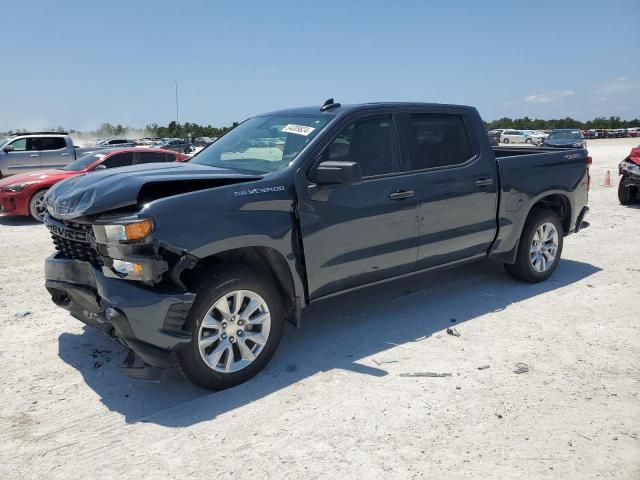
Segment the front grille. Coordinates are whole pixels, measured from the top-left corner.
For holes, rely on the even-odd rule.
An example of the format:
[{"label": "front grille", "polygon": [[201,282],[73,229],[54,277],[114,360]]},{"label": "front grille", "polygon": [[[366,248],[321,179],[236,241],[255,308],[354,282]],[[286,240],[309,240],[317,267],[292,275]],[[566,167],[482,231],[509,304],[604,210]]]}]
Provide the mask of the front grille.
[{"label": "front grille", "polygon": [[90,262],[93,266],[100,267],[104,264],[95,246],[95,238],[91,226],[50,218],[52,217],[46,216],[45,223],[51,234],[56,249],[62,258],[81,260]]}]

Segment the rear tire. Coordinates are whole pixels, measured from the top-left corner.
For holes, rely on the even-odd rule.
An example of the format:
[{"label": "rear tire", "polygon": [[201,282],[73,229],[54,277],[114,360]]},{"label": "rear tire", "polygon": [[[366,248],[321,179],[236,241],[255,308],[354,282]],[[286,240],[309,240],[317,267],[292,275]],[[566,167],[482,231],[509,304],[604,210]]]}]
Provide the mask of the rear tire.
[{"label": "rear tire", "polygon": [[526,222],[519,243],[515,264],[505,264],[505,270],[515,279],[529,283],[537,283],[545,280],[553,274],[560,260],[563,246],[563,229],[561,220],[557,214],[551,210],[545,209],[541,209],[531,212]]},{"label": "rear tire", "polygon": [[48,189],[43,189],[36,192],[31,198],[29,204],[29,211],[30,215],[33,219],[43,223],[43,217],[46,210],[43,199]]},{"label": "rear tire", "polygon": [[621,205],[629,205],[634,203],[637,201],[637,197],[638,187],[627,184],[624,177],[619,183],[618,190],[618,198]]},{"label": "rear tire", "polygon": [[[264,368],[273,356],[281,338],[284,324],[284,312],[279,292],[272,282],[266,281],[248,268],[240,265],[222,265],[215,271],[201,278],[197,296],[185,323],[185,329],[191,331],[192,339],[185,349],[177,353],[178,367],[188,380],[201,387],[212,390],[222,390],[245,382]],[[249,310],[259,303],[255,314]],[[259,341],[254,342],[252,337]]]}]

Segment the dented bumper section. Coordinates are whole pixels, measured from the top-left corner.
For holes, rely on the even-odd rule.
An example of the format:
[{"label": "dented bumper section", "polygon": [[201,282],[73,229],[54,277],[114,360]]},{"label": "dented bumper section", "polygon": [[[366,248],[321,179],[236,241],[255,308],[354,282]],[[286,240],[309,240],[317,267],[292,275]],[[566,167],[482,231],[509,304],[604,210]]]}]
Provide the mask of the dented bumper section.
[{"label": "dented bumper section", "polygon": [[172,354],[190,342],[191,334],[182,328],[196,295],[189,292],[151,290],[141,283],[112,278],[104,274],[102,269],[88,261],[64,258],[58,253],[46,259],[45,268],[46,287],[56,305],[66,309],[77,319],[110,335],[131,350],[123,366],[129,374],[137,378],[155,379],[160,370],[172,366]]}]

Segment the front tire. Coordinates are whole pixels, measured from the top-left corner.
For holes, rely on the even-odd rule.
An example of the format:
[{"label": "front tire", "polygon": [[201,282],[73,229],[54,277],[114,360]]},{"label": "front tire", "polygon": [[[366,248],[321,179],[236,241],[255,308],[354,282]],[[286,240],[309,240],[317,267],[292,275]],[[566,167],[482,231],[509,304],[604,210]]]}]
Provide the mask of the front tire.
[{"label": "front tire", "polygon": [[29,211],[30,215],[33,219],[43,223],[43,216],[46,211],[46,207],[43,200],[46,193],[49,189],[43,189],[36,192],[31,198],[29,204]]},{"label": "front tire", "polygon": [[545,280],[553,274],[560,260],[563,246],[563,229],[561,220],[555,212],[547,209],[542,209],[532,212],[526,222],[520,239],[515,264],[505,264],[506,271],[515,279],[529,283],[537,283]]},{"label": "front tire", "polygon": [[215,272],[201,279],[201,285],[197,288],[198,294],[185,323],[185,329],[192,331],[192,339],[185,349],[177,353],[178,366],[188,380],[206,389],[221,390],[241,384],[255,375],[265,367],[275,352],[282,334],[284,323],[284,313],[280,296],[273,282],[266,281],[246,267],[234,265],[223,265]]},{"label": "front tire", "polygon": [[503,141],[504,144],[509,144],[510,142],[511,141],[507,138],[506,137]]},{"label": "front tire", "polygon": [[530,138],[527,138],[525,141],[526,144],[530,144],[530,146],[533,142],[534,141]]}]

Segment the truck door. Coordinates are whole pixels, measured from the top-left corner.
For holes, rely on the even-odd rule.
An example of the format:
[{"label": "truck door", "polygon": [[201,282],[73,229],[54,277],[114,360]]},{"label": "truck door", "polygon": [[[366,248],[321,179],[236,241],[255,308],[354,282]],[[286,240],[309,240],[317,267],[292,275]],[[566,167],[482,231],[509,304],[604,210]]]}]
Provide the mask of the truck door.
[{"label": "truck door", "polygon": [[73,145],[67,145],[67,141],[64,137],[44,136],[37,139],[38,149],[40,153],[40,164],[42,169],[54,169],[63,167],[75,159],[73,153]]},{"label": "truck door", "polygon": [[296,180],[299,214],[310,299],[389,277],[410,272],[413,268],[417,253],[417,231],[416,202],[414,196],[415,185],[411,176],[401,175],[399,171],[398,147],[394,121],[391,114],[362,116],[347,124],[325,146],[315,164],[326,160],[358,162],[362,170],[362,182],[356,185],[317,186],[309,180],[306,171],[300,171]]},{"label": "truck door", "polygon": [[416,268],[421,269],[482,255],[486,253],[494,238],[496,231],[497,193],[498,184],[496,163],[490,151],[484,154],[471,131],[471,119],[460,113],[415,113],[402,114],[399,129],[402,148],[402,169],[413,173],[416,183],[416,197],[419,204],[419,247]]},{"label": "truck door", "polygon": [[2,154],[3,158],[2,167],[4,175],[11,175],[33,171],[40,169],[40,163],[39,159],[40,155],[35,143],[36,138],[24,137],[15,140],[5,146]]}]

